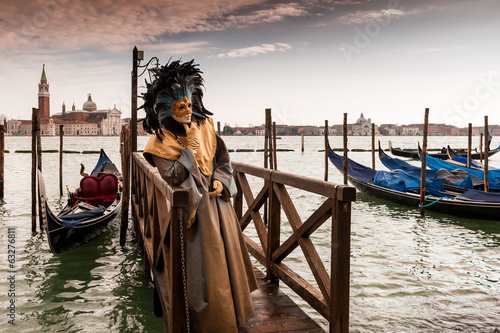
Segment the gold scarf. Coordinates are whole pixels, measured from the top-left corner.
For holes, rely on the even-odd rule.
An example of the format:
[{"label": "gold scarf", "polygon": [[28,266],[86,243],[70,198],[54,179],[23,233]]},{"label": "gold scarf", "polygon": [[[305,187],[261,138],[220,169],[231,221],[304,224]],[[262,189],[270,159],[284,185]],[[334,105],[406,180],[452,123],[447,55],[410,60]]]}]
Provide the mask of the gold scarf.
[{"label": "gold scarf", "polygon": [[[200,143],[197,154],[195,156],[196,161],[200,170],[204,175],[209,176],[212,174],[213,170],[212,162],[215,155],[217,143],[213,121],[211,118],[207,118],[206,120],[200,123]],[[155,134],[151,135],[145,147],[144,152],[160,157],[171,160],[178,160],[182,153],[182,152],[188,144],[187,137],[177,137],[169,131],[163,130],[164,135],[162,141],[159,140]],[[184,147],[177,141],[177,139],[181,141]]]}]

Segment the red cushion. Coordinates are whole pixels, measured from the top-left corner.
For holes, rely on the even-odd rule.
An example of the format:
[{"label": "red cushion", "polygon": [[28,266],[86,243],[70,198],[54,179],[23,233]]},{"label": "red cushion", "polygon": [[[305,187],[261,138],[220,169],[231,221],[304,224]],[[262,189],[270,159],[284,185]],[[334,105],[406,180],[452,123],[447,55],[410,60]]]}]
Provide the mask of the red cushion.
[{"label": "red cushion", "polygon": [[100,205],[109,206],[115,199],[117,194],[118,182],[117,177],[113,174],[104,174],[99,178],[92,176],[87,176],[82,179],[80,183],[80,191],[77,199],[91,203],[93,205]]},{"label": "red cushion", "polygon": [[84,197],[89,198],[95,197],[99,195],[99,178],[92,176],[87,176],[82,179],[80,183],[80,196]]}]

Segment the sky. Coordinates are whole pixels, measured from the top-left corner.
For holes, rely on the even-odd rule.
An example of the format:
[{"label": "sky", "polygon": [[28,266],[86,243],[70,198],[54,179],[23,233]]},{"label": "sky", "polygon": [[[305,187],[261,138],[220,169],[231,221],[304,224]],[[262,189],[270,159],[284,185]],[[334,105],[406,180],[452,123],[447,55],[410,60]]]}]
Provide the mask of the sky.
[{"label": "sky", "polygon": [[[156,55],[164,65],[169,59],[196,60],[204,74],[205,88],[204,105],[214,114],[213,119],[232,126],[256,126],[265,122],[265,108],[271,108],[273,120],[278,124],[305,125],[341,124],[344,113],[348,113],[348,122],[355,122],[361,112],[377,124],[391,123],[400,124],[423,123],[425,107],[430,109],[429,122],[466,127],[469,123],[483,127],[485,114],[490,124],[500,124],[500,43],[498,39],[500,3],[496,0],[315,0],[293,1],[237,0],[204,1],[196,0],[37,0],[0,1],[0,88],[3,114],[9,119],[31,119],[31,109],[38,106],[37,92],[43,65],[50,85],[51,113],[61,112],[63,101],[70,110],[72,103],[80,110],[90,92],[99,109],[120,108],[124,117],[130,117],[132,54],[134,45],[145,52],[143,64]],[[147,73],[139,78],[139,92],[143,92]]]}]

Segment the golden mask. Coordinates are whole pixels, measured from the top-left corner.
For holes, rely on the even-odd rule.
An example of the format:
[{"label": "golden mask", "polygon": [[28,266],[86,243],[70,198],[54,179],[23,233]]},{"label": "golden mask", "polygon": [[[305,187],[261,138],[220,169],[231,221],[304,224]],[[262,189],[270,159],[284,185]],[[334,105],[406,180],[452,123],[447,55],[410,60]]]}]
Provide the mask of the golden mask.
[{"label": "golden mask", "polygon": [[172,108],[172,114],[178,117],[190,117],[192,113],[191,101],[191,97],[184,97],[183,99],[177,100],[173,103]]}]

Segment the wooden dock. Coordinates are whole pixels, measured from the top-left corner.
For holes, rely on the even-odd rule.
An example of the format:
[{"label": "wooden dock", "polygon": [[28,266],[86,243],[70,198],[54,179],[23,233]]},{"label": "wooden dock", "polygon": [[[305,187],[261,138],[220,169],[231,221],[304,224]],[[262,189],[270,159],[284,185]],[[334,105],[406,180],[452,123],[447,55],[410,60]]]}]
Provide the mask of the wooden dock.
[{"label": "wooden dock", "polygon": [[252,298],[254,306],[255,314],[246,324],[246,325],[238,331],[241,333],[251,333],[292,332],[307,332],[312,333],[325,332],[322,328],[291,300],[289,296],[282,292],[276,284],[270,283],[262,272],[256,269],[256,275],[259,286],[259,289],[252,292]]},{"label": "wooden dock", "polygon": [[[355,200],[355,188],[289,174],[278,171],[236,163],[232,163],[238,191],[233,203],[250,254],[265,267],[266,273],[258,271],[259,289],[252,292],[255,314],[239,332],[325,332],[322,328],[302,311],[292,300],[279,289],[279,282],[284,283],[329,321],[329,332],[349,332],[350,222],[351,202]],[[187,193],[184,189],[170,187],[161,177],[156,169],[147,163],[139,152],[132,155],[131,207],[135,230],[138,236],[139,247],[143,250],[145,258],[145,272],[149,275],[154,286],[154,313],[162,318],[166,332],[188,332],[184,299],[181,264],[181,238],[187,247],[186,237],[181,237],[181,230],[187,230]],[[331,279],[309,236],[328,219],[332,220]],[[286,186],[321,195],[325,200],[310,217],[302,222],[287,191]],[[282,262],[295,248],[300,248],[305,256],[318,287],[312,285]],[[294,233],[285,240],[281,241],[281,211],[284,211]],[[263,178],[264,184],[255,198],[245,175]],[[253,222],[260,242],[256,243],[245,234],[246,227]],[[267,209],[267,228],[262,217],[263,209]],[[247,211],[243,212],[243,200],[247,203]]]}]

